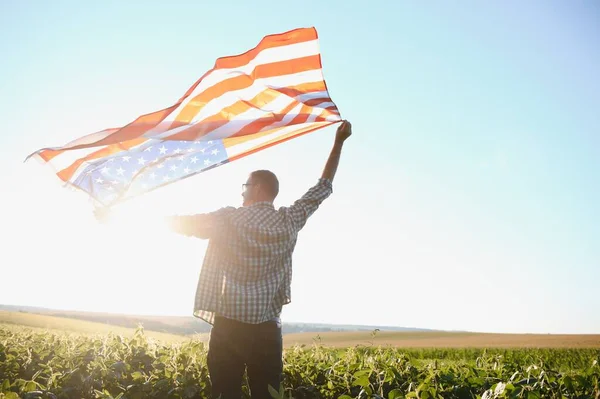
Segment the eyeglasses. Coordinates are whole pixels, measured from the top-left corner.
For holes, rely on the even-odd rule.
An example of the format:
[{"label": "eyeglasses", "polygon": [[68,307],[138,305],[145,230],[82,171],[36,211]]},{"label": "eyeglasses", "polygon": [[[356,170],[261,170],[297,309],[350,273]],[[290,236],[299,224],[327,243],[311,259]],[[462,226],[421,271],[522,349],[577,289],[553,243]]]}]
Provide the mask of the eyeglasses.
[{"label": "eyeglasses", "polygon": [[252,186],[257,184],[251,184],[245,183],[243,184],[242,185],[242,190],[245,191],[248,186]]}]

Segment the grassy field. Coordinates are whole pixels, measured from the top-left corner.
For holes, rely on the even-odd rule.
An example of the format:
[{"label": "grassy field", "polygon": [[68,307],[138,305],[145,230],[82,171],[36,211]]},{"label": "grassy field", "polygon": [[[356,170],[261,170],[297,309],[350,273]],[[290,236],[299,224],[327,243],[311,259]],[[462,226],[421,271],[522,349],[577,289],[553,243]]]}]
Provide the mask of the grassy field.
[{"label": "grassy field", "polygon": [[[311,344],[307,349],[297,346],[284,350],[284,377],[280,393],[273,392],[273,399],[481,399],[514,398],[536,399],[547,398],[565,399],[600,398],[600,349],[546,349],[520,348],[516,349],[434,348],[390,348],[367,346],[340,349]],[[171,343],[164,343],[149,338],[140,328],[129,337],[111,334],[56,333],[46,329],[0,324],[0,399],[185,399],[202,399],[210,397],[211,385],[207,367],[207,345],[196,340]],[[242,399],[250,399],[249,387],[245,384]],[[438,334],[438,339],[446,339],[443,334]],[[420,339],[416,333],[411,339]]]},{"label": "grassy field", "polygon": [[284,336],[285,346],[300,345],[309,345],[316,341],[326,346],[342,348],[363,345],[385,346],[409,348],[600,348],[600,335],[566,335],[544,334],[498,334],[455,332],[390,332],[384,331],[376,333],[374,338],[370,332],[333,332],[289,334]]},{"label": "grassy field", "polygon": [[[109,325],[101,323],[65,318],[42,315],[27,313],[0,311],[0,324],[9,329],[13,326],[18,327],[29,327],[38,330],[43,330],[51,332],[68,332],[88,335],[107,334],[111,333],[128,337],[132,337],[136,329]],[[182,342],[190,340],[193,337],[150,331],[145,331],[147,337],[166,342]],[[199,336],[195,338],[205,339],[208,337]]]},{"label": "grassy field", "polygon": [[[373,336],[371,332],[363,331],[359,332],[325,332],[319,333],[309,332],[288,334],[284,335],[284,346],[288,348],[297,345],[310,345],[317,343],[330,347],[343,348],[357,346],[387,346],[403,348],[600,348],[600,335],[565,335],[543,334],[495,334],[460,332],[396,332],[380,331]],[[0,324],[29,327],[57,332],[63,331],[90,335],[111,333],[131,337],[136,329],[116,326],[96,322],[27,313],[0,311]],[[168,343],[183,342],[193,339],[204,342],[208,341],[208,334],[185,335],[171,334],[146,330],[146,336]]]}]

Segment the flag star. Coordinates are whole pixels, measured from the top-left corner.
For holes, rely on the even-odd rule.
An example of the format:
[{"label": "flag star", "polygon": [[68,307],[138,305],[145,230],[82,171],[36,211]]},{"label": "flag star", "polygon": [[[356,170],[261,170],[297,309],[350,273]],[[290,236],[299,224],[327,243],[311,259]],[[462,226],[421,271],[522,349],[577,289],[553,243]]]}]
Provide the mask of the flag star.
[{"label": "flag star", "polygon": [[199,160],[198,158],[194,156],[194,157],[191,158],[191,162],[194,163],[195,163]]},{"label": "flag star", "polygon": [[128,161],[132,158],[129,156],[123,156],[122,158],[124,162],[130,162]]},{"label": "flag star", "polygon": [[173,152],[173,153],[178,154],[182,151],[180,148],[176,148]]},{"label": "flag star", "polygon": [[93,171],[92,170],[88,170],[86,173],[86,175],[91,175]]},{"label": "flag star", "polygon": [[119,175],[123,175],[125,171],[120,165],[118,170],[117,168],[117,174]]},{"label": "flag star", "polygon": [[146,163],[144,162],[148,162],[142,157],[141,156],[138,160],[138,164],[143,165]]},{"label": "flag star", "polygon": [[187,174],[191,171],[187,166],[185,169],[184,167],[184,173]]},{"label": "flag star", "polygon": [[150,178],[153,180],[155,179],[157,175],[153,172],[150,174]]},{"label": "flag star", "polygon": [[195,141],[194,140],[194,144],[201,144],[201,141],[199,140]]},{"label": "flag star", "polygon": [[160,163],[157,167],[158,169],[162,169],[164,167],[164,163]]},{"label": "flag star", "polygon": [[194,152],[195,150],[194,149],[190,147],[190,148],[187,149],[187,152],[190,153]]},{"label": "flag star", "polygon": [[205,148],[201,148],[200,151],[201,153],[205,153]]},{"label": "flag star", "polygon": [[109,160],[108,158],[108,162],[114,162],[114,158],[110,158]]},{"label": "flag star", "polygon": [[213,155],[217,155],[219,152],[219,150],[217,149],[215,149],[211,151],[212,156]]},{"label": "flag star", "polygon": [[101,171],[102,171],[103,174],[107,174],[110,170],[107,166],[104,166]]},{"label": "flag star", "polygon": [[163,178],[163,181],[168,181],[169,180],[169,176],[167,175],[166,174]]},{"label": "flag star", "polygon": [[99,177],[95,180],[95,182],[100,184],[103,183],[104,180]]},{"label": "flag star", "polygon": [[119,183],[119,182],[115,180],[114,179],[111,183],[114,185],[120,184]]},{"label": "flag star", "polygon": [[179,161],[183,161],[185,158],[185,156],[181,155],[183,156],[181,156],[177,158]]},{"label": "flag star", "polygon": [[207,165],[208,165],[212,162],[208,159],[206,159],[205,161],[204,159],[204,164]]},{"label": "flag star", "polygon": [[144,150],[146,152],[150,152],[152,148],[152,146],[149,147]]},{"label": "flag star", "polygon": [[209,146],[210,145],[213,144],[213,141],[208,141]]},{"label": "flag star", "polygon": [[165,154],[167,150],[167,149],[163,144],[163,146],[159,148],[160,154]]},{"label": "flag star", "polygon": [[170,169],[171,171],[175,171],[177,168],[177,166],[176,165],[172,165]]},{"label": "flag star", "polygon": [[114,190],[114,187],[113,186],[109,186],[108,185],[107,190],[112,191]]}]

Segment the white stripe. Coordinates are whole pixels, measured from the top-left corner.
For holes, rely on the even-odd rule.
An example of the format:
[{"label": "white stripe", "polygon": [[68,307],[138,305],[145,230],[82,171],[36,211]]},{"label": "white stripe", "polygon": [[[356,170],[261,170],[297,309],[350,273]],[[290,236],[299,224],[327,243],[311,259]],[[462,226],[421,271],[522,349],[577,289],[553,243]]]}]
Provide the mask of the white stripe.
[{"label": "white stripe", "polygon": [[323,112],[323,109],[322,109],[318,107],[314,107],[311,112],[310,116],[307,119],[307,123],[309,123],[314,122],[319,115]]},{"label": "white stripe", "polygon": [[341,115],[340,117],[339,113],[333,113],[329,115],[325,118],[325,119],[330,122],[336,122],[341,120]]},{"label": "white stripe", "polygon": [[301,130],[308,127],[317,127],[331,124],[328,122],[312,122],[289,126],[282,129],[273,134],[268,135],[252,140],[247,141],[227,147],[226,150],[229,158],[233,157],[240,154],[253,149],[265,143],[286,135],[296,130]]},{"label": "white stripe", "polygon": [[[93,133],[87,135],[72,141],[60,148],[61,149],[69,148],[80,145],[85,145],[93,143],[101,140],[105,138],[114,133],[113,129],[105,129],[105,130]],[[109,130],[111,131],[109,134]]]},{"label": "white stripe", "polygon": [[314,99],[321,98],[325,98],[323,99],[329,98],[329,93],[326,91],[320,91],[318,92],[313,92],[302,94],[296,97],[300,102],[305,102]]},{"label": "white stripe", "polygon": [[321,111],[328,107],[336,105],[332,102],[326,102],[319,104],[312,107],[322,110]]},{"label": "white stripe", "polygon": [[283,88],[302,84],[306,83],[319,82],[323,82],[323,75],[321,69],[315,69],[292,74],[284,75],[267,78],[259,79],[255,81],[259,84],[263,84],[267,87],[274,88]]}]

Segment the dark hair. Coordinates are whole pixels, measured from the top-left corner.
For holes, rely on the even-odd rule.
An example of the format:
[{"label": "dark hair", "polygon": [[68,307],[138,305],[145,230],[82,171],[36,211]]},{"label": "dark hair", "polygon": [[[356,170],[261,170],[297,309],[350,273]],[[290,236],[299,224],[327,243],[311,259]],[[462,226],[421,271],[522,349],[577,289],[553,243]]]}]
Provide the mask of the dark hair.
[{"label": "dark hair", "polygon": [[265,190],[268,194],[272,196],[272,199],[275,199],[279,192],[279,182],[275,174],[268,170],[256,170],[251,173],[251,176],[254,182],[260,184]]}]

